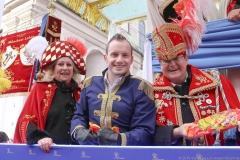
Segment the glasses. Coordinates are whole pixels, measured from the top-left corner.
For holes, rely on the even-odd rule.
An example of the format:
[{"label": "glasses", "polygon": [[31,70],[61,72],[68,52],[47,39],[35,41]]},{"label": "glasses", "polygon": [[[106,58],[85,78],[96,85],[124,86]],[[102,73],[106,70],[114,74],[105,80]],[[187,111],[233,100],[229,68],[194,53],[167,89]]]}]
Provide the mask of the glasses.
[{"label": "glasses", "polygon": [[170,61],[179,62],[181,61],[184,56],[185,58],[185,55],[181,55],[179,56],[178,56],[170,60],[162,60],[159,62],[163,65],[168,65],[172,62]]}]

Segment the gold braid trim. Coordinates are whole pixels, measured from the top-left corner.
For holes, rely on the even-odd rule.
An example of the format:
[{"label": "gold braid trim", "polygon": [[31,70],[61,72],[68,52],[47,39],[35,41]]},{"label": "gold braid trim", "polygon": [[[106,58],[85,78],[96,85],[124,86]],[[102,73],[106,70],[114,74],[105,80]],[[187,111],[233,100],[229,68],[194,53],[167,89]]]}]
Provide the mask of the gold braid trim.
[{"label": "gold braid trim", "polygon": [[[152,32],[152,41],[154,45],[155,49],[154,53],[158,58],[159,59],[165,60],[169,60],[174,58],[179,54],[186,51],[187,45],[186,47],[186,42],[184,36],[183,30],[180,29],[179,26],[172,24],[164,24],[164,25],[158,28],[157,31],[155,28]],[[175,33],[181,36],[183,42],[179,43],[180,44],[175,45],[172,40],[169,36],[168,32],[173,33]]]},{"label": "gold braid trim", "polygon": [[201,71],[205,76],[212,80],[212,83],[211,83],[207,85],[205,85],[201,87],[194,89],[192,89],[189,93],[190,97],[191,96],[195,94],[206,90],[210,90],[219,86],[220,86],[219,82],[213,77],[208,73],[204,71]]},{"label": "gold braid trim", "polygon": [[[112,122],[111,117],[112,119],[112,114],[113,102],[114,100],[119,101],[121,100],[121,96],[117,95],[116,94],[116,93],[122,85],[124,82],[127,76],[130,75],[130,71],[128,71],[123,77],[117,86],[112,90],[110,94],[108,93],[108,89],[107,85],[106,88],[105,93],[110,95],[109,96],[109,97],[106,103],[107,103],[106,114],[106,126],[110,127],[112,126]],[[103,110],[102,107],[101,110]]]},{"label": "gold braid trim", "polygon": [[156,91],[162,92],[165,91],[171,91],[173,93],[177,94],[177,92],[173,89],[175,88],[168,86],[164,87],[160,86],[162,87],[154,86],[153,85],[153,90]]},{"label": "gold braid trim", "polygon": [[[94,114],[95,116],[99,116],[100,118],[102,111],[98,110],[94,110]],[[117,119],[119,116],[119,114],[115,112],[112,112],[111,115],[112,118]]]},{"label": "gold braid trim", "polygon": [[81,89],[84,90],[82,89],[86,88],[91,85],[93,76],[89,76],[91,77],[87,77],[84,81]]},{"label": "gold braid trim", "polygon": [[126,146],[127,145],[127,141],[126,134],[122,133],[120,133],[122,141],[121,144],[121,146]]},{"label": "gold braid trim", "polygon": [[180,100],[179,98],[176,98],[176,102],[175,102],[177,107],[176,108],[177,118],[178,120],[177,121],[179,126],[183,124],[182,114]]},{"label": "gold braid trim", "polygon": [[[191,109],[195,122],[197,120],[199,120],[199,115],[198,117],[197,111],[194,106],[194,100],[190,99],[189,100],[190,109]],[[199,112],[199,114],[200,114],[200,113]]]},{"label": "gold braid trim", "polygon": [[2,94],[1,93],[0,98],[12,97],[17,96],[28,96],[29,94],[29,92],[17,92],[19,93],[14,93]]},{"label": "gold braid trim", "polygon": [[131,76],[131,78],[136,79],[142,80],[141,81],[138,87],[138,90],[143,90],[146,95],[152,100],[154,100],[154,96],[153,91],[152,84],[151,84],[147,81],[137,76]]}]

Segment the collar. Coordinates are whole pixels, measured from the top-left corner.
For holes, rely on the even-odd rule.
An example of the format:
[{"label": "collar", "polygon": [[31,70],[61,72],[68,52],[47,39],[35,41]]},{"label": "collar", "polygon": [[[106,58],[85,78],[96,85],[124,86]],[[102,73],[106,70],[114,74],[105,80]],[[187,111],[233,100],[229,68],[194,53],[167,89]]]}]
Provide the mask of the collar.
[{"label": "collar", "polygon": [[[202,71],[199,69],[193,66],[188,64],[187,69],[188,67],[189,71],[187,80],[187,82],[190,75],[191,77],[191,81],[189,91],[189,95],[193,95],[199,92],[200,92],[214,88],[217,88],[215,87],[219,86],[219,82],[209,73],[211,72]],[[176,92],[173,87],[173,86],[169,80],[168,81],[167,77],[162,74],[158,76],[153,84],[153,87],[154,91],[158,91],[162,92],[169,91],[173,93],[177,93]]]},{"label": "collar", "polygon": [[110,83],[107,77],[108,77],[108,72],[106,71],[104,76],[104,80],[109,86],[113,86],[114,84],[118,84],[121,80],[123,77],[123,76],[115,80],[112,85]]},{"label": "collar", "polygon": [[61,91],[71,91],[75,90],[78,86],[77,82],[73,79],[71,79],[71,84],[69,87],[65,81],[63,82],[57,81],[55,78],[54,81],[55,83]]}]

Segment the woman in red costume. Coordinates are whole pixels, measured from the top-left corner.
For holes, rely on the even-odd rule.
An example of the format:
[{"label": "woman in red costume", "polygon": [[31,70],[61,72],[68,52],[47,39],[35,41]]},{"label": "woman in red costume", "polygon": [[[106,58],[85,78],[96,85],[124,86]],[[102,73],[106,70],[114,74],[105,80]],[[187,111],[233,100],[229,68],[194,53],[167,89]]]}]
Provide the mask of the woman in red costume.
[{"label": "woman in red costume", "polygon": [[[28,97],[21,113],[18,119],[15,131],[14,139],[14,143],[39,144],[41,149],[46,152],[50,152],[50,149],[54,143],[57,144],[74,144],[69,133],[72,115],[75,110],[75,103],[80,97],[80,74],[85,75],[86,71],[85,67],[85,63],[82,56],[86,53],[86,48],[81,42],[77,41],[78,45],[65,41],[57,41],[48,46],[41,57],[40,71],[37,75],[38,80],[32,89]],[[78,48],[74,47],[78,46]]]}]

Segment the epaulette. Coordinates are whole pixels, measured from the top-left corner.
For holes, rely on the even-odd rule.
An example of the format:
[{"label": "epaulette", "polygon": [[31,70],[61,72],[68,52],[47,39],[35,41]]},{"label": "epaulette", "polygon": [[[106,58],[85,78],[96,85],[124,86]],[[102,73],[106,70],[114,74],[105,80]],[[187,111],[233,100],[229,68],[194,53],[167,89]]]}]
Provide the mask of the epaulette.
[{"label": "epaulette", "polygon": [[219,81],[220,72],[216,69],[205,69],[201,70],[201,71],[206,73],[212,77],[216,80]]},{"label": "epaulette", "polygon": [[163,73],[156,73],[154,76],[154,80],[156,81],[162,74]]},{"label": "epaulette", "polygon": [[131,78],[135,79],[139,79],[141,81],[138,87],[138,90],[143,90],[146,95],[152,100],[154,100],[154,98],[152,84],[147,81],[146,80],[141,78],[142,77],[134,76],[132,74]]},{"label": "epaulette", "polygon": [[87,87],[91,85],[93,76],[92,76],[85,78],[83,82],[83,84],[81,88],[81,90],[82,90]]}]

